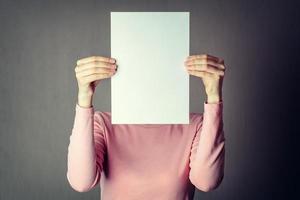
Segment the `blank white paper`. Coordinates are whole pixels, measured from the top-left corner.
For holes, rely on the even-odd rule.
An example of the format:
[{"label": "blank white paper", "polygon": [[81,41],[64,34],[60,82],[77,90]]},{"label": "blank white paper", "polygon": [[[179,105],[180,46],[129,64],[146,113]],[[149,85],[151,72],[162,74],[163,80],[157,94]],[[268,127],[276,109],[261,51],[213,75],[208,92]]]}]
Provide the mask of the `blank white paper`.
[{"label": "blank white paper", "polygon": [[111,12],[111,57],[116,58],[118,66],[118,69],[115,75],[111,77],[111,118],[113,124],[189,124],[189,75],[184,66],[184,62],[189,53],[189,12]]}]

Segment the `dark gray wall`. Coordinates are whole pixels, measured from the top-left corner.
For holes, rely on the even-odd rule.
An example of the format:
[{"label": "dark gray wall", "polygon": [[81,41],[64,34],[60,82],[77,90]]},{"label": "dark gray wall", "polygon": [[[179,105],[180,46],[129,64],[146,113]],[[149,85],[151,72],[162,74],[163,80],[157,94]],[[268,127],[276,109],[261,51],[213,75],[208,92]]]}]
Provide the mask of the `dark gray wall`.
[{"label": "dark gray wall", "polygon": [[[78,193],[71,189],[66,179],[67,147],[73,123],[77,93],[77,85],[74,72],[76,60],[85,56],[96,55],[110,56],[110,11],[191,11],[191,54],[207,53],[224,58],[227,69],[223,89],[225,134],[227,138],[225,176],[223,183],[218,189],[210,193],[197,192],[194,199],[226,199],[230,200],[277,199],[289,199],[296,187],[291,181],[296,178],[296,171],[291,168],[295,159],[290,152],[296,144],[290,121],[295,113],[298,102],[294,99],[296,92],[292,89],[294,79],[289,79],[290,74],[295,74],[297,64],[296,43],[300,32],[295,20],[300,18],[296,11],[300,7],[291,1],[215,1],[82,1],[46,1],[36,0],[24,1],[0,0],[0,77],[0,123],[0,200],[29,199],[99,199],[99,187],[88,193]],[[190,110],[194,112],[203,112],[204,88],[200,79],[191,76],[190,84]],[[93,104],[97,110],[110,111],[110,80],[106,80],[97,90]]]}]

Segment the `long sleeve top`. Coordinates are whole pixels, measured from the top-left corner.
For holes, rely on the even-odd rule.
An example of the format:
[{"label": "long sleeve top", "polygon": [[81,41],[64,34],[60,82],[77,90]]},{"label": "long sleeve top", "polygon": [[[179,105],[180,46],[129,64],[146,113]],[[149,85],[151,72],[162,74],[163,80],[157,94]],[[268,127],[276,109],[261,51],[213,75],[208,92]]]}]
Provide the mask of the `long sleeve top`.
[{"label": "long sleeve top", "polygon": [[190,124],[111,124],[111,112],[95,111],[93,106],[87,108],[79,106],[77,101],[75,107],[75,118],[68,148],[66,177],[71,187],[78,192],[86,192],[91,190],[99,183],[101,200],[178,200],[188,200],[193,199],[195,188],[206,192],[218,188],[224,177],[225,141],[222,116],[223,102],[209,103],[204,101],[204,113],[190,113]]}]

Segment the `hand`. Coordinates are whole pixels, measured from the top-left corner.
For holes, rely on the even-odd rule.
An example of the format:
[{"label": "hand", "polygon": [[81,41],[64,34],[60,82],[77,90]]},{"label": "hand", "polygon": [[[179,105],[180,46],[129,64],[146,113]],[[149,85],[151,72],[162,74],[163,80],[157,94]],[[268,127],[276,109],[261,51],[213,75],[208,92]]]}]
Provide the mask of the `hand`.
[{"label": "hand", "polygon": [[77,66],[75,67],[75,71],[78,84],[79,91],[80,93],[84,93],[86,95],[93,95],[96,87],[102,79],[108,78],[114,75],[116,71],[117,66],[116,64],[116,60],[113,58],[104,57],[100,56],[92,56],[90,57],[84,58],[77,61]]},{"label": "hand", "polygon": [[224,60],[207,54],[202,54],[200,55],[194,55],[188,56],[185,62],[185,66],[189,74],[193,75],[202,79],[208,99],[213,99],[217,101],[221,100],[222,94],[222,88],[223,80],[225,73],[225,69]]}]

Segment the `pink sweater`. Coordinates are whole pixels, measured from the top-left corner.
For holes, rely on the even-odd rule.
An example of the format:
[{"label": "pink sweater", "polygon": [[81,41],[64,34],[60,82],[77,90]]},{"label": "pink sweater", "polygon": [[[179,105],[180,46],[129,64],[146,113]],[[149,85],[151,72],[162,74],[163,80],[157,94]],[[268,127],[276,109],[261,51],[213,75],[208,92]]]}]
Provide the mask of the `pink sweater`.
[{"label": "pink sweater", "polygon": [[204,102],[204,114],[190,113],[190,124],[115,124],[111,124],[111,112],[94,111],[94,107],[86,108],[80,106],[76,103],[74,123],[68,149],[67,179],[71,187],[78,192],[86,192],[93,189],[99,182],[102,200],[186,200],[193,199],[195,187],[203,191],[208,191],[217,188],[223,179],[224,174],[225,144],[222,115],[223,102],[211,103]]}]

